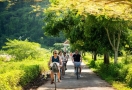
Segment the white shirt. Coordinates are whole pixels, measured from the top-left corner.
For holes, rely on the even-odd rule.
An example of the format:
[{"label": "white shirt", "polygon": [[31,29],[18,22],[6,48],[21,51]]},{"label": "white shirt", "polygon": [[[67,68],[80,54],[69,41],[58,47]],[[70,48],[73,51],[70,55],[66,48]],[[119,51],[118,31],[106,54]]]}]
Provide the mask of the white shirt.
[{"label": "white shirt", "polygon": [[64,55],[62,54],[63,55],[59,55],[60,58],[63,62],[64,60]]}]

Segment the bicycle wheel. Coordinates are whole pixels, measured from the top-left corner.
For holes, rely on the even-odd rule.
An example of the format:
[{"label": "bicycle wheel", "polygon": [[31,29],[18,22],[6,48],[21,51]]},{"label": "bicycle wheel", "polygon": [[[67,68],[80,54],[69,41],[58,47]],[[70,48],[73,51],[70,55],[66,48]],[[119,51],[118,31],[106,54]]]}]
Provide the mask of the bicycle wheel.
[{"label": "bicycle wheel", "polygon": [[56,90],[56,78],[57,80],[56,74],[54,74],[54,78],[55,90]]},{"label": "bicycle wheel", "polygon": [[78,71],[78,67],[76,67],[76,71],[77,79],[79,78]]},{"label": "bicycle wheel", "polygon": [[65,68],[66,68],[64,63],[63,70],[63,75],[65,75]]},{"label": "bicycle wheel", "polygon": [[60,69],[60,81],[62,78],[62,69]]}]

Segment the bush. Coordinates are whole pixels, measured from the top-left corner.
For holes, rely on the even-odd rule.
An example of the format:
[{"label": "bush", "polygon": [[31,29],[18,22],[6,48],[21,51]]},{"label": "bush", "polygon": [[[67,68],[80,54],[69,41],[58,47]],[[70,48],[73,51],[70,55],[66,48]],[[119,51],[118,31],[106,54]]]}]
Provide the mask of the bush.
[{"label": "bush", "polygon": [[93,69],[96,65],[94,60],[92,60],[89,65],[89,67],[93,67]]},{"label": "bush", "polygon": [[[0,90],[21,90],[21,87],[19,86],[23,86],[22,87],[28,84],[29,83],[41,74],[44,73],[49,70],[47,64],[48,66],[48,61],[50,57],[49,55],[51,54],[48,50],[41,48],[40,49],[40,45],[36,43],[26,41],[10,40],[9,41],[3,48],[6,49],[6,53],[7,51],[9,55],[15,56],[17,60],[13,61],[14,60],[7,62],[3,62],[1,59],[0,64],[1,65],[0,72],[0,79],[3,81],[0,81]],[[21,71],[21,75],[18,75],[16,70],[20,70]],[[14,72],[11,75],[7,73],[11,72],[10,71]],[[19,77],[10,76],[13,74],[18,76]],[[8,78],[11,77],[10,79]],[[13,78],[17,78],[16,79],[15,79]],[[17,79],[18,78],[19,78],[19,80]],[[16,80],[18,81],[14,81]]]},{"label": "bush", "polygon": [[123,63],[126,64],[132,63],[132,55],[127,55],[126,57],[122,58]]},{"label": "bush", "polygon": [[36,58],[40,58],[43,54],[44,51],[45,53],[44,49],[42,49],[40,44],[33,42],[28,42],[27,40],[23,41],[15,40],[8,40],[8,42],[6,42],[6,46],[1,47],[6,50],[7,53],[13,56],[15,56],[16,60],[21,60],[25,59],[29,57],[36,59]]},{"label": "bush", "polygon": [[27,66],[24,66],[20,68],[24,71],[24,74],[21,78],[20,83],[23,87],[24,86],[31,81],[37,77],[40,73],[39,65],[31,65]]},{"label": "bush", "polygon": [[132,68],[129,68],[128,73],[126,77],[126,81],[131,88],[132,86]]},{"label": "bush", "polygon": [[12,70],[14,71],[7,72],[3,74],[0,74],[0,90],[22,90],[22,89],[19,83],[20,79],[23,74],[24,73],[20,70]]},{"label": "bush", "polygon": [[129,67],[125,65],[124,64],[123,69],[122,67],[119,71],[119,80],[121,81],[125,81],[125,79],[128,73],[128,69]]},{"label": "bush", "polygon": [[112,63],[108,65],[102,63],[101,65],[100,63],[100,66],[99,71],[107,75],[108,76],[110,76],[115,78],[115,80],[119,80],[120,73],[119,72],[121,68],[122,70],[122,64],[112,64]]}]

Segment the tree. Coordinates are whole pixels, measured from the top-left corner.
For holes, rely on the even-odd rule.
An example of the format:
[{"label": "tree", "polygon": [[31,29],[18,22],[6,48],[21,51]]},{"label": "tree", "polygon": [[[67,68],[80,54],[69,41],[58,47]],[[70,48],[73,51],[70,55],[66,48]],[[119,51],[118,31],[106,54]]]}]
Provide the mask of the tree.
[{"label": "tree", "polygon": [[65,37],[64,37],[63,33],[61,33],[57,36],[59,37],[51,37],[44,35],[44,31],[43,31],[42,27],[44,23],[43,21],[44,17],[43,9],[44,10],[47,6],[48,8],[49,1],[47,0],[13,0],[3,0],[1,1],[0,2],[0,49],[4,45],[7,40],[7,38],[14,39],[24,40],[27,39],[32,42],[36,42],[41,44],[43,46],[53,46],[53,44],[57,42],[61,43],[65,41]]},{"label": "tree", "polygon": [[[54,0],[54,2],[52,2],[51,7],[49,7],[46,11],[47,15],[46,20],[47,24],[46,27],[47,33],[53,34],[54,30],[57,32],[53,35],[57,35],[58,32],[62,30],[67,33],[68,33],[69,39],[74,38],[76,41],[78,38],[76,36],[70,37],[69,33],[70,31],[70,34],[74,35],[75,31],[80,24],[81,26],[82,21],[88,20],[87,19],[87,17],[91,16],[90,15],[94,16],[98,24],[97,26],[101,25],[102,29],[103,27],[106,31],[109,42],[113,49],[115,53],[115,57],[114,62],[117,63],[117,59],[118,55],[119,46],[121,38],[121,33],[128,28],[128,24],[132,19],[131,10],[131,3],[127,1],[117,1],[119,0],[111,1],[95,1],[87,0],[83,1],[79,0],[74,1],[68,0],[65,2],[64,0],[58,1],[59,0]],[[88,22],[88,29],[85,29],[84,31],[86,36],[86,34],[90,35],[89,34],[85,32],[89,31],[91,29],[93,29],[92,25],[94,25],[95,26],[93,22]],[[111,38],[114,38],[114,43],[112,43]],[[80,26],[79,28],[81,30],[82,30]],[[52,27],[49,28],[49,25],[50,26]],[[127,8],[127,13],[126,11]],[[67,19],[65,18],[68,17]],[[57,22],[59,23],[54,23]],[[85,27],[84,24],[83,26]],[[67,24],[67,28],[66,26]],[[78,33],[77,35],[79,35]],[[100,23],[102,24],[99,24]],[[48,30],[47,28],[48,27]],[[111,37],[112,36],[114,37]],[[118,43],[115,43],[116,42]]]}]

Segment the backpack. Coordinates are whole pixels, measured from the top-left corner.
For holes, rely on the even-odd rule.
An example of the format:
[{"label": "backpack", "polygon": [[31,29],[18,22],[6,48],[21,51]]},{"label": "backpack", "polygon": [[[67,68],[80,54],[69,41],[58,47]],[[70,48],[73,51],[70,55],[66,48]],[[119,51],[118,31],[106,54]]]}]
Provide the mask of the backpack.
[{"label": "backpack", "polygon": [[52,70],[54,73],[58,73],[59,71],[59,67],[58,69],[57,63],[53,63]]}]

